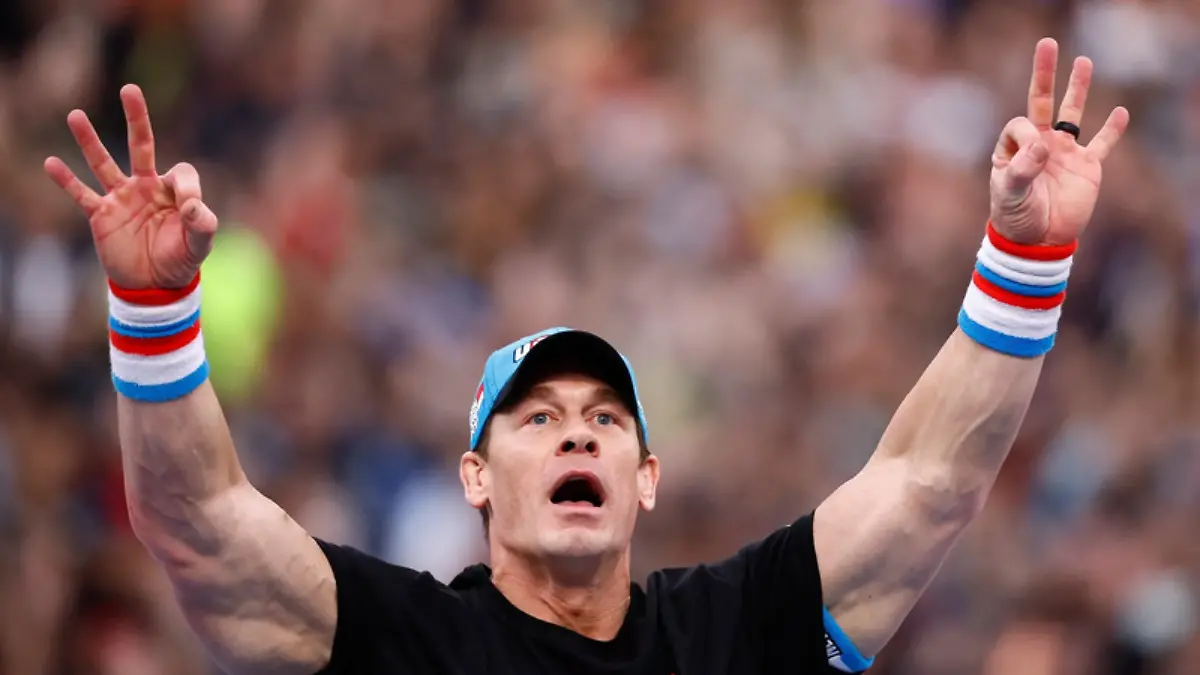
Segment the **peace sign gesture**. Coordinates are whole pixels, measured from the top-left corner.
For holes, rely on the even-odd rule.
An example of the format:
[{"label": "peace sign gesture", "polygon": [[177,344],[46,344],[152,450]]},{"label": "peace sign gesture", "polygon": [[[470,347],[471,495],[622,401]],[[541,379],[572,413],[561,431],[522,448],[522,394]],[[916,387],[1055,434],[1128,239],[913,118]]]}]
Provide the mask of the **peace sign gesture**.
[{"label": "peace sign gesture", "polygon": [[[1054,88],[1059,45],[1052,39],[1045,38],[1036,45],[1027,116],[1014,118],[1004,128],[992,156],[991,189],[991,221],[1000,234],[1014,242],[1026,244],[1064,244],[1076,240],[1086,228],[1094,210],[1101,181],[1101,166],[1128,126],[1130,113],[1123,107],[1114,108],[1100,131],[1084,146],[1076,138],[1083,115],[1094,66],[1088,57],[1080,57],[1075,60],[1067,89],[1056,120],[1054,116]],[[1055,130],[1056,125],[1069,130]]]},{"label": "peace sign gesture", "polygon": [[180,163],[163,176],[156,174],[154,140],[146,102],[142,92],[136,85],[126,85],[120,92],[127,123],[132,176],[125,176],[100,140],[84,111],[74,110],[67,116],[68,125],[89,166],[105,192],[103,197],[86,185],[57,157],[49,157],[44,164],[46,172],[69,195],[88,218],[99,260],[112,281],[120,287],[131,289],[184,287],[195,277],[200,265],[211,249],[218,222],[214,214],[202,201],[198,174],[190,164]]}]

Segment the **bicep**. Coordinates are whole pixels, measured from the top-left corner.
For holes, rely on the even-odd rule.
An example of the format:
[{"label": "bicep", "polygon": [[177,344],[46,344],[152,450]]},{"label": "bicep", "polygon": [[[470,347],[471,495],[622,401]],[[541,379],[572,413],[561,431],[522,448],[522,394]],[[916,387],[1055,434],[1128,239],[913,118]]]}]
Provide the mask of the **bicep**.
[{"label": "bicep", "polygon": [[187,619],[214,659],[229,673],[268,673],[310,675],[323,668],[330,656],[337,623],[336,587],[330,564],[316,542],[278,506],[248,484],[241,484],[202,508],[206,527],[219,534],[211,538],[212,546],[200,552],[192,551],[165,566]]},{"label": "bicep", "polygon": [[860,473],[841,486],[818,507],[814,515],[814,545],[821,575],[822,593],[826,608],[858,650],[868,656],[878,653],[893,636],[935,574],[969,518],[930,508],[922,492],[928,482],[906,474],[910,467],[901,459],[873,459]]}]

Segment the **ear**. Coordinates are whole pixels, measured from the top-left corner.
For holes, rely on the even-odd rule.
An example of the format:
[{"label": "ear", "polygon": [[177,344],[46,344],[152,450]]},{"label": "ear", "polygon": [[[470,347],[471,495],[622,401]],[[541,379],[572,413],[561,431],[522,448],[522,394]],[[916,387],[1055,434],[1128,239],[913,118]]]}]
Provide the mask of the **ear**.
[{"label": "ear", "polygon": [[660,470],[658,457],[650,454],[641,465],[638,470],[639,505],[643,510],[648,512],[653,510],[656,502],[656,494]]},{"label": "ear", "polygon": [[460,463],[460,479],[464,487],[466,502],[475,509],[482,509],[488,504],[488,476],[486,470],[486,461],[473,451],[468,451],[461,456]]}]

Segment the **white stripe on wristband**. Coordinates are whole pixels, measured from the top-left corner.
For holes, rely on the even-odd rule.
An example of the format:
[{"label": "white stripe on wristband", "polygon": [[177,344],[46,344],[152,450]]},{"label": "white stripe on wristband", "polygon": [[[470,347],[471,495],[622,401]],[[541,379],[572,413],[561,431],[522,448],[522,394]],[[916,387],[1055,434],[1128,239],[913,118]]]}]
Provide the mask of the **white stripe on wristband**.
[{"label": "white stripe on wristband", "polygon": [[182,348],[162,355],[146,356],[122,352],[114,346],[110,346],[113,374],[125,382],[142,386],[161,386],[186,379],[202,366],[206,359],[202,335],[198,335]]},{"label": "white stripe on wristband", "polygon": [[208,368],[199,321],[201,294],[197,277],[187,288],[176,290],[125,290],[110,284],[109,302],[110,316],[109,322],[110,354],[113,384],[119,393],[131,399],[152,402],[168,401],[184,396],[200,386],[208,377]]},{"label": "white stripe on wristband", "polygon": [[108,295],[110,312],[110,316],[126,325],[142,327],[153,327],[176,322],[192,315],[200,310],[201,302],[201,291],[198,285],[195,290],[178,300],[166,305],[141,305],[123,300],[110,288]]},{"label": "white stripe on wristband", "polygon": [[1048,310],[1032,310],[1005,304],[987,295],[976,284],[970,284],[963,302],[969,316],[977,322],[1011,336],[1031,340],[1038,340],[1055,334],[1061,314],[1061,306]]},{"label": "white stripe on wristband", "polygon": [[1055,261],[1039,261],[1022,259],[999,250],[986,237],[977,254],[977,260],[993,271],[1013,281],[1035,286],[1056,284],[1064,282],[1068,279],[1073,260],[1072,258]]}]

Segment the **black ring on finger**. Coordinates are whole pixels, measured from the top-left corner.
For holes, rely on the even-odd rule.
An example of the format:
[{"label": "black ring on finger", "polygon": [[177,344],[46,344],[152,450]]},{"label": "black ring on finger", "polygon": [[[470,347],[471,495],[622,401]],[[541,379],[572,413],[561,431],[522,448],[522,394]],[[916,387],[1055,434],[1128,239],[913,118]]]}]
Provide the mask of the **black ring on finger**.
[{"label": "black ring on finger", "polygon": [[1053,127],[1054,130],[1068,133],[1078,140],[1082,131],[1079,126],[1073,123],[1065,121],[1057,121]]}]

